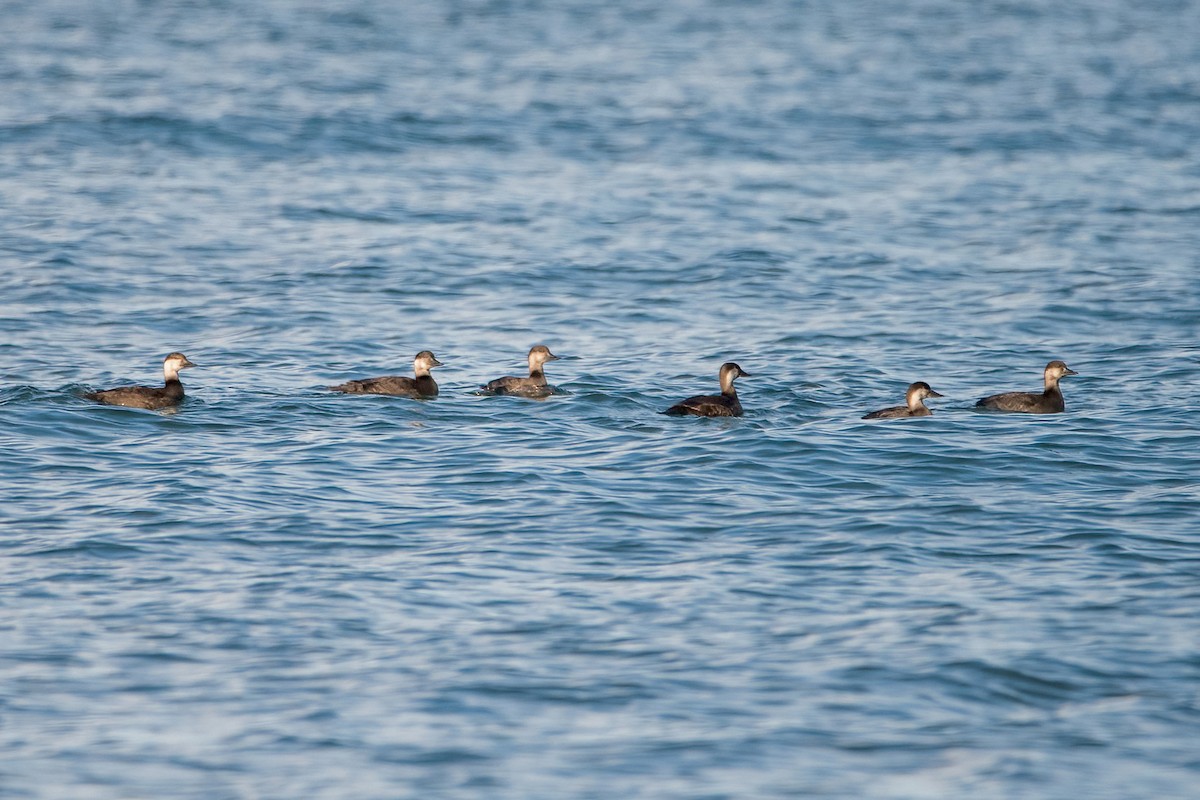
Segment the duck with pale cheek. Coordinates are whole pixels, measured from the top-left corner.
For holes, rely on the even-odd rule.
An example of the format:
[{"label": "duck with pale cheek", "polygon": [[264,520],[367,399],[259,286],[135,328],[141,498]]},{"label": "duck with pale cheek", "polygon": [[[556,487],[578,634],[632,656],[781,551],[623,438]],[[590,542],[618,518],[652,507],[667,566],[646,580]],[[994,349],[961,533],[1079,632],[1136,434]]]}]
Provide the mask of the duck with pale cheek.
[{"label": "duck with pale cheek", "polygon": [[162,388],[136,385],[94,392],[85,394],[85,398],[105,404],[144,409],[161,409],[177,405],[185,398],[184,389],[178,377],[179,370],[196,366],[181,352],[172,352],[164,358],[163,368],[165,384]]},{"label": "duck with pale cheek", "polygon": [[906,405],[886,408],[866,414],[862,419],[887,419],[913,417],[932,416],[932,411],[922,402],[927,398],[940,398],[944,396],[935,391],[926,382],[916,382],[909,385],[906,394]]},{"label": "duck with pale cheek", "polygon": [[548,385],[542,366],[547,362],[560,359],[543,344],[532,347],[528,354],[528,362],[529,374],[527,378],[512,376],[502,377],[491,381],[482,387],[484,391],[497,395],[508,395],[535,398],[545,397],[554,393],[554,388]]},{"label": "duck with pale cheek", "polygon": [[1065,402],[1059,386],[1060,379],[1065,376],[1079,374],[1060,360],[1055,360],[1048,363],[1044,370],[1044,391],[1040,393],[1030,392],[1010,392],[998,394],[983,398],[976,403],[976,407],[997,411],[1040,414],[1051,413],[1062,413],[1065,409]]},{"label": "duck with pale cheek", "polygon": [[333,391],[354,394],[373,394],[397,396],[415,399],[429,399],[438,396],[438,386],[431,374],[432,368],[443,365],[430,350],[418,352],[413,363],[415,377],[399,376],[387,376],[350,381],[328,388]]},{"label": "duck with pale cheek", "polygon": [[695,396],[681,401],[662,413],[674,416],[690,415],[708,417],[742,417],[743,409],[734,387],[734,380],[739,377],[751,377],[737,363],[727,362],[720,367],[719,374],[721,395]]}]

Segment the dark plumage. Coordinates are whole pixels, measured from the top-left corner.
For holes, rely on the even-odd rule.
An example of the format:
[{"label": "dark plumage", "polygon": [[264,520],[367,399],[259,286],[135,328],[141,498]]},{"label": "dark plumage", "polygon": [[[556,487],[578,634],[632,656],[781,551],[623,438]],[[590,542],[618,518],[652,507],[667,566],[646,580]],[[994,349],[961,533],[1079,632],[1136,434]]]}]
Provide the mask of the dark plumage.
[{"label": "dark plumage", "polygon": [[530,349],[528,356],[529,375],[527,378],[508,376],[492,380],[483,387],[485,391],[498,395],[512,395],[526,397],[546,397],[554,392],[554,388],[548,385],[543,369],[543,364],[548,361],[558,360],[558,356],[553,355],[545,345],[537,345]]},{"label": "dark plumage", "polygon": [[662,413],[674,416],[692,415],[710,417],[736,417],[744,414],[734,386],[734,380],[738,377],[751,377],[736,363],[729,362],[722,365],[719,372],[721,394],[708,396],[703,395],[691,397],[672,406]]},{"label": "dark plumage", "polygon": [[420,399],[432,398],[438,396],[438,387],[430,372],[433,367],[442,366],[431,351],[426,350],[417,354],[413,362],[415,377],[411,378],[404,376],[387,376],[351,381],[329,388],[333,391],[358,394],[376,394],[398,396]]},{"label": "dark plumage", "polygon": [[1055,360],[1048,363],[1044,371],[1044,389],[1043,393],[1023,392],[1011,392],[993,395],[982,399],[976,403],[976,407],[999,411],[1023,413],[1062,413],[1065,409],[1065,402],[1058,384],[1063,376],[1079,374],[1062,361]]},{"label": "dark plumage", "polygon": [[906,405],[886,408],[866,414],[862,419],[884,419],[929,416],[933,415],[932,411],[924,405],[924,398],[939,398],[944,396],[934,390],[925,382],[911,383],[906,392]]},{"label": "dark plumage", "polygon": [[186,356],[178,352],[171,352],[163,361],[164,387],[130,386],[84,394],[85,398],[105,404],[144,409],[161,409],[179,404],[185,396],[183,387],[178,377],[179,370],[195,366]]}]

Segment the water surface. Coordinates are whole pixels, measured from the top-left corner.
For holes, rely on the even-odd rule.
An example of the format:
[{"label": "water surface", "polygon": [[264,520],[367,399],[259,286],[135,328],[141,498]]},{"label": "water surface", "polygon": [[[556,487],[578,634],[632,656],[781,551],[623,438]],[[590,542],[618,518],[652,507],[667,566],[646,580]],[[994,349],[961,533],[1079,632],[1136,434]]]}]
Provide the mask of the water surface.
[{"label": "water surface", "polygon": [[[1200,434],[1195,424],[1200,251],[1200,7],[1193,3],[752,2],[224,3],[63,3],[8,3],[0,45],[0,566],[0,796],[18,798],[694,798],[1193,797],[1198,781]],[[162,356],[178,348],[202,367],[183,373],[189,396],[175,414],[97,407],[79,393],[158,377]],[[444,362],[436,401],[335,395],[323,387],[352,378],[401,373],[428,347]],[[975,413],[974,399],[998,391],[1035,388],[1053,357],[1082,373],[1065,381],[1066,414],[1035,417]],[[657,413],[682,397],[715,390],[718,365],[729,359],[754,375],[738,382],[747,416],[736,420],[674,419]],[[547,367],[561,393],[542,402],[476,396],[479,384],[520,370],[535,343],[568,357]],[[862,413],[898,402],[917,379],[945,394],[930,419],[865,423]]]}]

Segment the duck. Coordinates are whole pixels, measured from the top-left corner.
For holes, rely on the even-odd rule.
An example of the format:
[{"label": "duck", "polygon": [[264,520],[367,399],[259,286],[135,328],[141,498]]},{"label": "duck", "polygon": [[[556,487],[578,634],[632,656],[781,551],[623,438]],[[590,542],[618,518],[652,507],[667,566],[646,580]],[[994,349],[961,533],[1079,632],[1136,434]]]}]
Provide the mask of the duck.
[{"label": "duck", "polygon": [[529,377],[506,376],[492,380],[482,387],[484,391],[497,395],[509,395],[525,397],[545,397],[554,393],[554,388],[548,384],[542,367],[547,361],[560,360],[544,345],[536,345],[529,350],[528,357]]},{"label": "duck", "polygon": [[721,395],[700,395],[688,398],[677,403],[661,413],[673,416],[690,415],[708,417],[742,417],[743,409],[734,387],[734,381],[739,377],[751,377],[750,373],[745,372],[739,365],[733,362],[726,362],[719,369],[719,379],[721,390]]},{"label": "duck", "polygon": [[922,402],[927,398],[940,398],[944,396],[934,390],[925,382],[916,382],[910,384],[906,392],[906,405],[891,407],[871,412],[863,416],[862,419],[886,419],[931,416],[933,412]]},{"label": "duck", "polygon": [[351,394],[374,394],[406,397],[416,399],[428,399],[436,397],[439,391],[437,383],[430,373],[433,368],[443,365],[430,350],[423,350],[414,357],[413,366],[415,377],[399,376],[386,376],[350,381],[328,388],[333,391]]},{"label": "duck", "polygon": [[163,363],[164,387],[156,387],[136,385],[86,393],[85,398],[104,404],[146,409],[160,409],[178,405],[185,397],[184,389],[178,377],[179,370],[197,366],[180,352],[172,352],[166,356]]},{"label": "duck", "polygon": [[1010,392],[992,395],[981,399],[976,403],[976,407],[992,410],[1008,412],[1041,414],[1052,413],[1062,413],[1065,409],[1065,401],[1059,386],[1060,379],[1065,376],[1079,374],[1060,359],[1048,362],[1044,370],[1044,391],[1040,393],[1032,392]]}]

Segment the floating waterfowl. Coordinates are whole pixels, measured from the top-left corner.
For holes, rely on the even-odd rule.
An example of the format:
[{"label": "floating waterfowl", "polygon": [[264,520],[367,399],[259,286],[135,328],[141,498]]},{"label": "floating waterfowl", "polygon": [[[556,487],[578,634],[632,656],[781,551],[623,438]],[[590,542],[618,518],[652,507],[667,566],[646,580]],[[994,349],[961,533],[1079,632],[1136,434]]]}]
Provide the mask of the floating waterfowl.
[{"label": "floating waterfowl", "polygon": [[1059,386],[1060,379],[1065,376],[1079,374],[1060,360],[1055,360],[1048,363],[1044,370],[1044,391],[1040,393],[1030,392],[1007,392],[986,397],[977,401],[976,406],[987,409],[1009,412],[1042,414],[1049,413],[1062,413],[1065,409],[1065,402]]},{"label": "floating waterfowl", "polygon": [[197,366],[180,352],[172,352],[165,357],[163,364],[164,384],[162,388],[137,385],[104,390],[85,394],[85,398],[105,404],[144,409],[161,409],[179,404],[185,397],[184,389],[177,375],[181,369]]},{"label": "floating waterfowl", "polygon": [[553,394],[554,390],[547,382],[542,366],[547,362],[559,359],[545,345],[537,345],[530,349],[528,356],[529,376],[525,378],[512,376],[502,377],[491,381],[482,388],[486,391],[498,395],[510,395],[526,397],[543,397]]},{"label": "floating waterfowl", "polygon": [[922,382],[917,382],[910,384],[906,392],[906,405],[886,408],[866,414],[862,419],[884,419],[931,416],[933,412],[922,402],[927,398],[939,398],[944,396],[932,389],[928,383]]},{"label": "floating waterfowl", "polygon": [[424,350],[415,356],[413,363],[415,377],[399,376],[385,376],[352,381],[328,388],[333,391],[354,394],[376,394],[406,397],[416,399],[428,399],[438,396],[438,386],[431,374],[432,368],[444,365],[430,351]]},{"label": "floating waterfowl", "polygon": [[720,367],[719,374],[721,395],[700,395],[688,398],[672,406],[662,413],[674,416],[691,415],[709,417],[733,417],[742,416],[743,409],[734,387],[734,380],[739,377],[751,377],[737,363],[727,362]]}]

